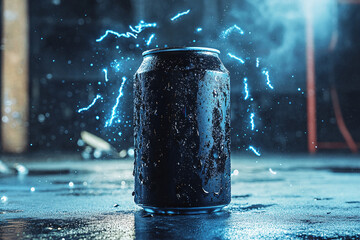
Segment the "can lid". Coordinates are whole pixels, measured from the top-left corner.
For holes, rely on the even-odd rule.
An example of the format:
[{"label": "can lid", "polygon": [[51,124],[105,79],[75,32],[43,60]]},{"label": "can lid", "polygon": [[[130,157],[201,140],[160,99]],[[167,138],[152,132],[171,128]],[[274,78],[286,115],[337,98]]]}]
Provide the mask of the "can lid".
[{"label": "can lid", "polygon": [[170,48],[158,48],[145,51],[142,54],[142,56],[144,56],[156,53],[166,52],[170,52],[187,51],[200,51],[213,52],[219,54],[220,54],[220,51],[216,49],[212,48],[202,47],[174,47]]}]

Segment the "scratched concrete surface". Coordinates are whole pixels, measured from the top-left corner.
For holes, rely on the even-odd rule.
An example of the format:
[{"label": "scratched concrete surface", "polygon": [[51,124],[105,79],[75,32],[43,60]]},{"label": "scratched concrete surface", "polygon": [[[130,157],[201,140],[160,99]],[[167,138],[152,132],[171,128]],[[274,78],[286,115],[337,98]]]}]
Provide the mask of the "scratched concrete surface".
[{"label": "scratched concrete surface", "polygon": [[[338,156],[276,156],[253,158],[233,154],[232,168],[235,173],[232,177],[232,203],[223,211],[218,213],[186,216],[163,216],[147,214],[134,204],[132,195],[133,187],[132,167],[133,163],[130,159],[113,161],[76,161],[70,156],[60,161],[56,158],[45,159],[35,158],[30,159],[20,158],[16,162],[22,162],[29,170],[28,175],[0,174],[0,239],[90,239],[257,239],[294,239],[298,238],[317,239],[360,239],[360,159],[357,155],[352,157]],[[3,163],[10,160],[2,157]]]}]

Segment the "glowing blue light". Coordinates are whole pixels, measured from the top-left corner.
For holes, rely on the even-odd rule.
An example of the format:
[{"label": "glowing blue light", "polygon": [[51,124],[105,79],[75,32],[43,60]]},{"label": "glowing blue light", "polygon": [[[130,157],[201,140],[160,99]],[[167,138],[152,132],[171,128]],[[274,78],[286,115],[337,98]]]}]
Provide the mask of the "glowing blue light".
[{"label": "glowing blue light", "polygon": [[106,30],[105,34],[98,39],[96,39],[96,42],[100,42],[110,34],[112,34],[120,38],[121,37],[129,38],[132,37],[136,39],[137,37],[137,35],[130,32],[123,33],[119,33],[112,30]]},{"label": "glowing blue light", "polygon": [[196,29],[197,32],[201,32],[203,29],[200,27]]},{"label": "glowing blue light", "polygon": [[130,29],[134,32],[138,34],[142,31],[143,31],[143,29],[152,27],[156,27],[158,25],[155,23],[147,23],[142,20],[141,20],[138,25],[134,26],[136,27],[129,26]]},{"label": "glowing blue light", "polygon": [[155,36],[155,34],[151,34],[151,35],[147,41],[146,40],[146,45],[149,46],[150,45],[152,41]]},{"label": "glowing blue light", "polygon": [[179,13],[170,19],[172,21],[173,21],[184,15],[187,15],[190,11],[190,9],[187,10],[187,11]]},{"label": "glowing blue light", "polygon": [[103,99],[101,95],[98,94],[93,100],[91,104],[86,107],[82,108],[78,110],[78,113],[82,113],[81,112],[89,110],[96,102],[98,99]]},{"label": "glowing blue light", "polygon": [[256,67],[258,68],[260,63],[260,59],[258,58],[256,58]]},{"label": "glowing blue light", "polygon": [[105,82],[108,82],[109,78],[108,80],[108,72],[106,68],[103,69],[103,70],[105,77]]},{"label": "glowing blue light", "polygon": [[227,55],[232,58],[236,59],[237,60],[241,63],[243,64],[246,62],[244,60],[230,53],[227,54]]},{"label": "glowing blue light", "polygon": [[117,98],[116,97],[116,102],[112,109],[112,113],[110,119],[106,122],[105,127],[111,126],[115,117],[116,117],[116,110],[119,104],[120,100],[120,99],[123,95],[123,92],[122,92],[124,85],[125,84],[127,79],[126,77],[122,77],[122,81],[121,85],[119,89],[119,94]]},{"label": "glowing blue light", "polygon": [[260,158],[261,155],[258,150],[256,150],[253,146],[249,146],[249,149],[253,151],[255,155],[259,156]]},{"label": "glowing blue light", "polygon": [[222,32],[221,36],[222,38],[226,38],[229,34],[235,30],[239,32],[242,36],[244,33],[244,31],[239,27],[236,24],[234,25],[231,27]]},{"label": "glowing blue light", "polygon": [[117,32],[112,30],[106,30],[105,34],[96,40],[96,42],[100,42],[110,34],[112,34],[120,38],[121,37],[128,38],[132,37],[136,39],[137,38],[137,34],[139,34],[143,29],[151,27],[155,27],[158,25],[155,23],[145,23],[142,19],[137,26],[133,27],[130,25],[129,27],[132,32],[120,33]]},{"label": "glowing blue light", "polygon": [[244,89],[245,95],[244,100],[247,100],[249,97],[249,93],[248,89],[247,78],[244,78]]},{"label": "glowing blue light", "polygon": [[255,126],[254,119],[255,115],[256,114],[252,113],[250,114],[250,118],[251,130],[254,130]]},{"label": "glowing blue light", "polygon": [[269,71],[267,70],[263,70],[263,72],[262,72],[266,77],[267,82],[266,83],[271,89],[275,89],[274,88],[271,84],[270,80]]}]

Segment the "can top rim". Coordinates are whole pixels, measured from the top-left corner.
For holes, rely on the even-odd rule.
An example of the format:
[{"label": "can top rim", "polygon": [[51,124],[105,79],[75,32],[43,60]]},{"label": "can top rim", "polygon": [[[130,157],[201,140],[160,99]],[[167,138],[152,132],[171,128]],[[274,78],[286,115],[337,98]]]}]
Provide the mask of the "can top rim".
[{"label": "can top rim", "polygon": [[204,51],[211,52],[215,53],[220,54],[220,51],[216,49],[212,48],[204,47],[175,47],[171,48],[158,48],[145,51],[142,54],[142,56],[144,56],[156,53],[166,52],[170,52],[187,51]]}]

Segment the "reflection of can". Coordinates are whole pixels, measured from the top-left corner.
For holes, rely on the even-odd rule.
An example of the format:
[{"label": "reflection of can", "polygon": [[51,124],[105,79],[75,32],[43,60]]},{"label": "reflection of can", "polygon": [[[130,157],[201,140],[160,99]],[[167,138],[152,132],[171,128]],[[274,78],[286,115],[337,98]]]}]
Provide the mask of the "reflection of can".
[{"label": "reflection of can", "polygon": [[214,49],[195,47],[189,48],[171,48],[150,50],[143,53],[144,58],[142,63],[135,75],[134,90],[134,113],[135,161],[134,165],[135,185],[135,202],[149,212],[162,213],[197,213],[217,211],[229,203],[231,198],[230,186],[230,84],[228,72],[219,58],[219,51]]}]

